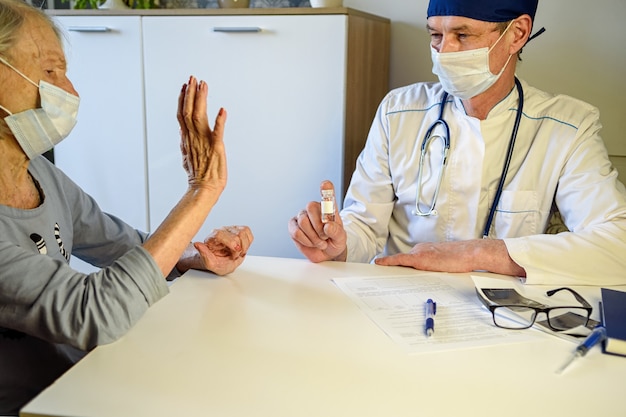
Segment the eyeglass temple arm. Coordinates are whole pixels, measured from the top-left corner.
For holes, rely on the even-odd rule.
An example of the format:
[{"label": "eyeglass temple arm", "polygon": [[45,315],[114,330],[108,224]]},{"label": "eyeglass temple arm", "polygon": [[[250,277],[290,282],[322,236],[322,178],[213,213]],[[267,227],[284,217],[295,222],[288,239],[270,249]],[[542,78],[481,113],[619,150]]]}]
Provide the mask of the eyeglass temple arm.
[{"label": "eyeglass temple arm", "polygon": [[559,288],[547,291],[546,294],[549,296],[551,296],[558,292],[562,290],[566,290],[570,292],[576,299],[578,301],[586,307],[592,309],[592,307],[579,293],[572,289],[567,287],[563,287]]}]

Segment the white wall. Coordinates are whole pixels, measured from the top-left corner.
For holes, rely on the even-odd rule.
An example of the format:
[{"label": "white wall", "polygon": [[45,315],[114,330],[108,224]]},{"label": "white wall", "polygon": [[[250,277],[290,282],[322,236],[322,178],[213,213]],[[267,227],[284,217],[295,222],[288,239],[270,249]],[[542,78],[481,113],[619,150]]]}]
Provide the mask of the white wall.
[{"label": "white wall", "polygon": [[[523,61],[518,64],[518,75],[533,85],[550,92],[564,93],[591,103],[600,109],[603,126],[602,134],[612,159],[619,171],[622,182],[626,182],[626,55],[626,0],[540,0],[535,22],[535,29],[545,26],[546,32],[528,44],[522,55]],[[436,80],[431,71],[431,64],[428,46],[429,39],[425,29],[428,0],[344,0],[344,6],[387,17],[392,21],[392,35],[390,87],[396,87],[419,81]]]}]

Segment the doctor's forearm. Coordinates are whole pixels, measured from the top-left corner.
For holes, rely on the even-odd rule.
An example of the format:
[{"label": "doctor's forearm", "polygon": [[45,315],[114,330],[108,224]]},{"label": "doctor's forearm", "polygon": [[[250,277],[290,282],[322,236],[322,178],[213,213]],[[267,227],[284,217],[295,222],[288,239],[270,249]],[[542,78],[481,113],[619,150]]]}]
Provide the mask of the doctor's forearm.
[{"label": "doctor's forearm", "polygon": [[375,259],[375,264],[389,266],[408,266],[419,270],[430,271],[458,273],[477,271],[486,271],[506,275],[525,277],[526,273],[524,269],[512,260],[505,245],[503,240],[479,239],[471,240],[439,242],[425,242],[415,245],[409,253],[401,253]]},{"label": "doctor's forearm", "polygon": [[484,270],[495,273],[506,275],[522,277],[526,277],[526,271],[512,259],[503,240],[497,239],[481,239],[472,242],[476,242],[474,260],[476,263],[471,270]]}]

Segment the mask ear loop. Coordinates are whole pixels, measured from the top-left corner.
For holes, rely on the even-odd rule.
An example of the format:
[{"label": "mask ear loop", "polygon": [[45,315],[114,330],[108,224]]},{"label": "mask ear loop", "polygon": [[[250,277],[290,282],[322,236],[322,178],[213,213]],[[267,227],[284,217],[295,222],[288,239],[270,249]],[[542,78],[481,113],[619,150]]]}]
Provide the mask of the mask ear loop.
[{"label": "mask ear loop", "polygon": [[[32,84],[37,88],[39,88],[40,87],[24,74],[7,61],[4,57],[0,56],[0,62],[4,64],[16,72],[25,79]],[[14,114],[0,104],[0,109],[4,110],[8,115],[12,115]]]},{"label": "mask ear loop", "polygon": [[0,56],[0,62],[12,69],[25,79],[32,84],[37,88],[39,88],[39,85],[33,81],[20,71],[7,61],[4,57]]},{"label": "mask ear loop", "polygon": [[3,106],[1,105],[0,104],[0,109],[7,113],[10,116],[14,114],[11,112]]},{"label": "mask ear loop", "polygon": [[493,45],[489,48],[488,52],[489,54],[492,50],[499,42],[510,28],[514,21],[515,20],[511,20],[511,21],[504,31],[502,33],[500,36]]}]

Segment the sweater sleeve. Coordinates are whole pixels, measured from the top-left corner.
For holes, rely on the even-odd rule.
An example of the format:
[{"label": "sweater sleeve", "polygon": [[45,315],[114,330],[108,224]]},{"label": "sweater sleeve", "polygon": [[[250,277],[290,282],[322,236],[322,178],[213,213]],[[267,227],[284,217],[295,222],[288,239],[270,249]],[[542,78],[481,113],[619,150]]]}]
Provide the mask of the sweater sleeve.
[{"label": "sweater sleeve", "polygon": [[[45,197],[42,206],[32,210],[21,210],[2,206],[0,221],[0,326],[23,332],[50,342],[66,344],[85,350],[116,340],[128,330],[144,313],[148,307],[168,293],[168,287],[162,273],[148,252],[141,245],[147,236],[122,221],[101,211],[95,201],[57,168],[40,157],[32,161],[29,169],[40,185]],[[70,253],[102,269],[88,275],[75,270],[68,264]]]},{"label": "sweater sleeve", "polygon": [[66,263],[41,254],[35,254],[5,241],[0,241],[0,257],[6,261],[1,263],[0,298],[0,326],[24,332],[51,342],[68,344],[80,349],[89,350],[97,345],[112,342],[128,331],[146,311],[148,307],[168,293],[168,287],[159,270],[149,254],[140,246],[136,246],[107,267],[91,274],[85,274],[75,271]]}]

